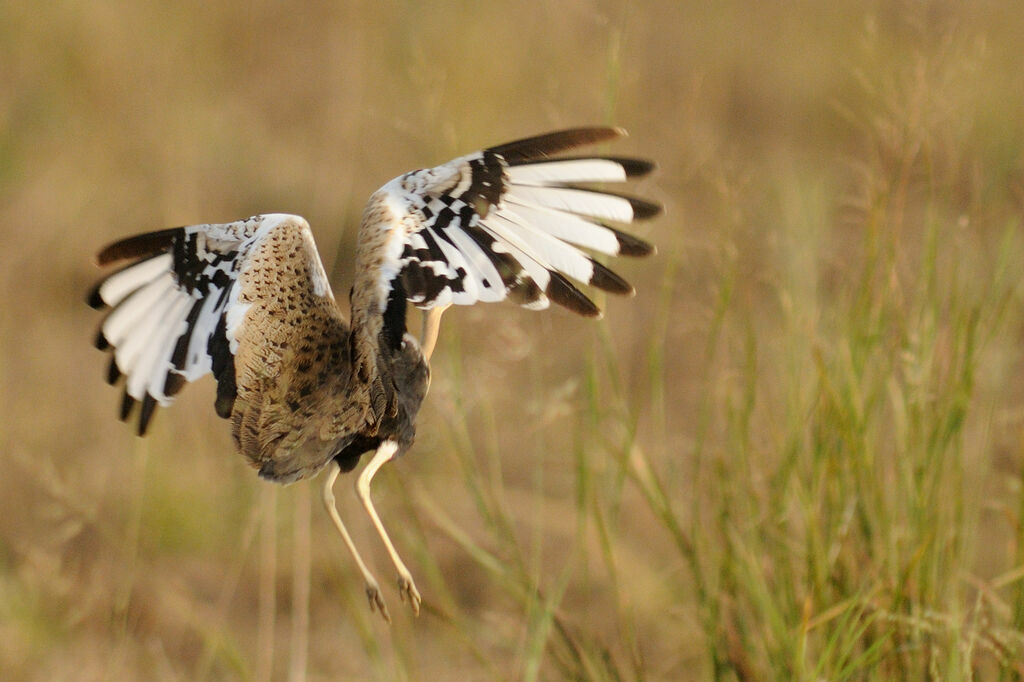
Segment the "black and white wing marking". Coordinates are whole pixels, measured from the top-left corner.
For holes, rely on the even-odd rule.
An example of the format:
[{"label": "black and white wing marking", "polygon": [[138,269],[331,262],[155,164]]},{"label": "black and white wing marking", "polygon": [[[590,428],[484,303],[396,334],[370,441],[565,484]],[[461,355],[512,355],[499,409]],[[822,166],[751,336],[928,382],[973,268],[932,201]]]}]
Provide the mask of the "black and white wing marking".
[{"label": "black and white wing marking", "polygon": [[646,256],[654,252],[654,246],[613,226],[656,216],[662,210],[658,204],[587,187],[589,183],[621,182],[648,174],[655,165],[644,160],[615,157],[550,157],[567,149],[617,138],[625,132],[615,128],[583,128],[563,131],[517,141],[468,155],[434,168],[411,172],[388,183],[377,194],[402,226],[387,237],[386,259],[380,270],[377,291],[382,308],[396,281],[410,302],[422,309],[451,304],[463,305],[508,299],[532,309],[545,309],[552,301],[584,316],[601,316],[598,307],[571,283],[570,279],[616,294],[633,294],[632,286],[577,247],[608,255]]},{"label": "black and white wing marking", "polygon": [[[305,220],[297,216],[270,213],[231,223],[198,225],[167,229],[126,238],[104,248],[96,257],[100,266],[132,258],[133,262],[103,279],[92,291],[88,301],[93,308],[113,308],[102,322],[94,344],[100,349],[112,351],[107,380],[111,385],[126,377],[120,417],[126,421],[136,402],[141,402],[138,433],[143,436],[157,404],[168,405],[184,384],[212,372],[218,381],[216,410],[221,417],[230,417],[236,391],[234,361],[248,304],[240,300],[244,291],[240,279],[255,248],[276,230],[310,230]],[[318,256],[310,266],[315,294],[333,297]]]}]

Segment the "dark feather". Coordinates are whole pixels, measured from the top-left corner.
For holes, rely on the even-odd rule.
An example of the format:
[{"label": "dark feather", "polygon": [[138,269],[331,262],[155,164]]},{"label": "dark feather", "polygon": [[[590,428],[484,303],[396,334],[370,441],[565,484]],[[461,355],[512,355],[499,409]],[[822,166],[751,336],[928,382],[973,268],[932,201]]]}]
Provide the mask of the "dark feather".
[{"label": "dark feather", "polygon": [[565,130],[523,139],[493,147],[487,150],[503,157],[508,164],[513,165],[519,164],[532,160],[545,159],[564,150],[610,140],[627,134],[622,128],[604,127],[586,127]]},{"label": "dark feather", "polygon": [[601,317],[601,311],[591,300],[570,283],[568,279],[556,271],[550,271],[551,278],[545,292],[551,301],[563,306],[572,311],[583,316],[597,318]]},{"label": "dark feather", "polygon": [[155,399],[150,395],[147,392],[143,398],[140,413],[138,432],[139,437],[145,435],[149,424],[157,404]]},{"label": "dark feather", "polygon": [[619,244],[619,255],[639,257],[652,255],[657,252],[655,246],[648,242],[632,235],[615,229],[611,227],[605,226],[614,233]]},{"label": "dark feather", "polygon": [[523,271],[519,279],[514,280],[511,284],[507,285],[506,293],[508,300],[520,305],[524,305],[535,302],[541,298],[542,291],[534,279]]},{"label": "dark feather", "polygon": [[660,215],[664,208],[659,204],[645,200],[636,197],[617,195],[628,200],[632,207],[635,220],[646,220]]},{"label": "dark feather", "polygon": [[169,372],[166,378],[163,392],[165,396],[169,397],[173,396],[179,392],[183,386],[187,383],[184,375],[174,372]]},{"label": "dark feather", "polygon": [[122,400],[119,417],[121,421],[126,421],[131,413],[132,409],[136,402],[134,398],[127,393],[125,389]]},{"label": "dark feather", "polygon": [[103,308],[105,304],[100,294],[100,288],[107,278],[104,279],[96,283],[90,290],[87,295],[87,304],[94,309],[98,310]]},{"label": "dark feather", "polygon": [[178,339],[172,352],[170,361],[172,366],[177,369],[181,370],[185,368],[187,360],[187,354],[194,328],[199,315],[205,302],[201,299],[197,299],[186,318],[186,330]]},{"label": "dark feather", "polygon": [[218,383],[215,407],[217,414],[223,418],[229,418],[231,414],[237,394],[237,388],[235,377],[234,355],[230,352],[230,346],[226,336],[226,315],[222,315],[208,344],[208,352],[211,358],[211,366],[212,372]]},{"label": "dark feather", "polygon": [[624,295],[635,295],[635,289],[619,275],[597,261],[592,261],[594,270],[589,284],[599,289],[612,293]]},{"label": "dark feather", "polygon": [[107,375],[107,383],[110,385],[114,385],[122,375],[117,365],[115,354],[111,354]]},{"label": "dark feather", "polygon": [[103,248],[97,256],[97,263],[102,266],[120,260],[131,258],[150,256],[166,251],[171,245],[174,236],[183,231],[183,228],[170,228],[129,237],[110,244]]},{"label": "dark feather", "polygon": [[386,346],[393,351],[399,350],[406,330],[406,312],[407,308],[406,293],[400,277],[391,281],[392,288],[383,317],[383,325],[381,333]]},{"label": "dark feather", "polygon": [[221,385],[219,382],[218,387],[217,396],[214,403],[215,411],[219,417],[226,419],[230,419],[235,403],[235,397],[234,392],[229,396],[225,395],[221,395]]}]

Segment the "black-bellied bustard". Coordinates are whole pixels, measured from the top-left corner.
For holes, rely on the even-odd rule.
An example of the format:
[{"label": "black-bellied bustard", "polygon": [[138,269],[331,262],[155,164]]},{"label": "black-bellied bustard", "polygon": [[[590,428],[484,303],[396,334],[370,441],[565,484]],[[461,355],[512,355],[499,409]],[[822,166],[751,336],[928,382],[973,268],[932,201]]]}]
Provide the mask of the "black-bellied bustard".
[{"label": "black-bellied bustard", "polygon": [[[265,214],[235,222],[178,227],[130,237],[106,246],[97,256],[100,265],[131,259],[127,266],[107,276],[91,293],[90,305],[113,308],[102,323],[95,345],[111,352],[108,380],[125,379],[121,419],[139,402],[138,433],[143,436],[156,405],[168,405],[184,384],[211,372],[217,380],[215,411],[231,421],[235,445],[265,479],[283,484],[312,476],[327,467],[322,496],[328,511],[364,577],[371,607],[389,619],[378,583],[361,558],[336,510],[332,485],[340,472],[352,470],[364,453],[374,453],[357,480],[357,493],[398,571],[400,592],[418,614],[421,597],[377,514],[370,496],[370,483],[381,466],[406,451],[414,441],[415,419],[430,382],[429,362],[442,313],[448,306],[507,300],[538,310],[553,302],[588,317],[601,312],[569,279],[617,294],[634,293],[627,282],[578,248],[608,255],[651,255],[653,246],[613,227],[658,214],[657,204],[589,188],[590,183],[620,182],[649,173],[651,162],[619,157],[552,157],[566,150],[619,137],[621,129],[597,127],[567,130],[505,144],[397,177],[370,196],[358,234],[349,322],[338,308],[306,220],[295,215]],[[425,312],[421,339],[406,331],[406,308],[409,303]]]}]

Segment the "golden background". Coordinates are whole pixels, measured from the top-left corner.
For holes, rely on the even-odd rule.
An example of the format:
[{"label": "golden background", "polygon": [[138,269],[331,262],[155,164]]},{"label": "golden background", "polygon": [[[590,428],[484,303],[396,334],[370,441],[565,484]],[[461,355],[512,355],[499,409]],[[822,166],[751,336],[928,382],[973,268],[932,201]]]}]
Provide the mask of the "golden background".
[{"label": "golden background", "polygon": [[[559,3],[267,2],[13,2],[0,4],[0,672],[2,679],[910,679],[1024,674],[1021,279],[1024,191],[1024,14],[1014,2],[563,2]],[[365,198],[393,176],[490,145],[562,127],[607,123],[632,132],[605,152],[654,158],[660,170],[633,191],[666,204],[667,214],[636,229],[660,248],[654,259],[613,264],[639,290],[635,300],[608,299],[603,322],[494,304],[448,312],[415,447],[377,478],[376,503],[424,594],[424,613],[416,620],[398,601],[387,558],[345,481],[338,485],[341,512],[382,583],[396,623],[388,627],[367,609],[359,575],[318,504],[316,483],[278,488],[262,483],[232,450],[228,424],[214,416],[212,380],[189,387],[140,440],[115,419],[119,393],[102,382],[107,359],[90,345],[100,317],[83,299],[100,274],[91,256],[110,239],[167,226],[238,219],[260,212],[293,212],[309,219],[340,301],[348,289],[355,231]]]}]

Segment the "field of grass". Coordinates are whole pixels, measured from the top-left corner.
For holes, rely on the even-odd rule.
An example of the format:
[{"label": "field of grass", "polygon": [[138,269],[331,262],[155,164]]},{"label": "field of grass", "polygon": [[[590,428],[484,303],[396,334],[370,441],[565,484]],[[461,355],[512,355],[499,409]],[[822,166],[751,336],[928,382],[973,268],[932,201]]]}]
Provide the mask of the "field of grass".
[{"label": "field of grass", "polygon": [[[3,680],[436,679],[1021,679],[1024,675],[1024,122],[1024,14],[1014,2],[718,2],[702,8],[678,2],[451,3],[33,2],[0,3],[0,673]],[[358,572],[319,506],[317,481],[280,488],[262,483],[232,449],[228,424],[214,416],[212,380],[191,385],[141,440],[115,419],[119,394],[103,383],[105,357],[90,347],[99,316],[84,305],[84,293],[99,275],[91,256],[110,239],[139,231],[281,210],[308,217],[337,292],[348,291],[355,230],[365,197],[391,177],[487,145],[563,126],[620,124],[632,133],[612,151],[656,159],[661,170],[634,190],[667,205],[667,215],[639,229],[660,248],[655,259],[615,264],[639,291],[633,300],[608,299],[603,322],[494,304],[448,312],[414,450],[378,475],[374,498],[425,598],[418,620],[399,603],[386,556],[345,481],[338,485],[340,511],[384,586],[394,623],[389,627],[368,610]]]}]

